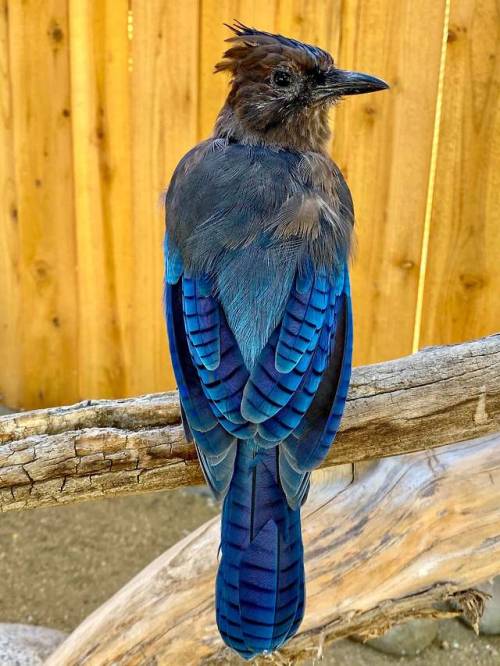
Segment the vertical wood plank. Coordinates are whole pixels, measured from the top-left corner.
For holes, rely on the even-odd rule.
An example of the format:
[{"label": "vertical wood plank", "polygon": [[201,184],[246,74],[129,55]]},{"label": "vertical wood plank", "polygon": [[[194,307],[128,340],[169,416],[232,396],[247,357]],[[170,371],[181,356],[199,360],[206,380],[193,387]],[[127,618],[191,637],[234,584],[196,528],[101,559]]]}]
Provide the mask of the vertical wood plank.
[{"label": "vertical wood plank", "polygon": [[429,252],[426,272],[420,345],[449,343],[482,336],[500,330],[500,41],[500,8],[495,0],[452,0],[447,49],[442,114],[429,242]]},{"label": "vertical wood plank", "polygon": [[432,143],[445,6],[444,0],[424,0],[418,3],[408,0],[390,4],[380,1],[345,0],[343,4],[340,51],[337,58],[340,67],[369,72],[386,79],[393,88],[389,91],[344,100],[337,109],[333,155],[346,177],[354,197],[358,245],[353,268],[353,292],[355,312],[355,362],[359,364],[385,360],[411,352],[418,285],[419,268]]},{"label": "vertical wood plank", "polygon": [[165,328],[162,311],[163,269],[162,249],[164,226],[160,197],[178,161],[197,141],[198,67],[198,2],[177,3],[160,0],[132,1],[133,19],[133,66],[131,88],[132,123],[133,223],[134,264],[133,269],[133,340],[130,392],[139,392],[161,390],[174,385],[173,375],[168,359]]},{"label": "vertical wood plank", "polygon": [[277,0],[276,21],[276,30],[280,33],[320,47],[328,51],[335,57],[338,49],[340,34],[340,20],[341,0]]},{"label": "vertical wood plank", "polygon": [[200,138],[205,138],[211,134],[215,120],[227,96],[228,90],[228,77],[220,74],[214,75],[213,71],[216,63],[221,60],[222,55],[228,46],[223,41],[232,35],[224,23],[231,25],[235,19],[247,25],[263,30],[274,32],[276,28],[277,6],[277,0],[204,0],[201,4],[200,67],[200,104],[199,108],[200,126]]},{"label": "vertical wood plank", "polygon": [[128,0],[106,0],[96,3],[91,0],[70,0],[71,91],[72,97],[76,231],[78,264],[79,395],[97,397],[124,396],[127,392],[126,373],[130,354],[131,288],[134,270],[132,249],[129,99],[128,71],[129,41],[127,32]]},{"label": "vertical wood plank", "polygon": [[15,172],[13,122],[13,113],[11,93],[11,77],[8,35],[9,27],[9,10],[7,0],[0,2],[0,401],[12,407],[18,407],[20,403],[20,358],[18,340],[20,322],[18,318],[20,290],[19,261],[18,209]]},{"label": "vertical wood plank", "polygon": [[18,204],[18,215],[20,239],[20,325],[17,332],[19,348],[22,354],[23,407],[36,407],[71,402],[77,398],[78,370],[76,311],[76,293],[74,220],[70,96],[70,82],[67,5],[65,0],[48,0],[44,3],[31,1],[9,3],[9,40]]}]

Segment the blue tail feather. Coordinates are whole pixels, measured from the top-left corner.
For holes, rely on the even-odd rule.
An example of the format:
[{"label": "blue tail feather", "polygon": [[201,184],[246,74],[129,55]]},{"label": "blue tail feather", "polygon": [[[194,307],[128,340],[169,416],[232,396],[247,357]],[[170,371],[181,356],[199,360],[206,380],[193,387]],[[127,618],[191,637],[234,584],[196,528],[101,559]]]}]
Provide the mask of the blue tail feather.
[{"label": "blue tail feather", "polygon": [[304,584],[303,551],[300,520],[300,509],[290,509],[279,481],[279,448],[259,449],[251,440],[239,441],[233,478],[224,502],[222,517],[221,544],[222,556],[217,577],[216,596],[217,623],[225,642],[247,660],[259,653],[274,651],[295,633],[302,619],[304,608]]}]

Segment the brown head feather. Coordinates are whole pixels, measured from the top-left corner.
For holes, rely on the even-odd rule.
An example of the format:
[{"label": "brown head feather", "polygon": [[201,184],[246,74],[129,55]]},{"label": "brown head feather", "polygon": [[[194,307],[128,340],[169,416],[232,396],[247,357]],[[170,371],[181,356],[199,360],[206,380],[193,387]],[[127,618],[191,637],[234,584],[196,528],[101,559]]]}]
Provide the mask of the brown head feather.
[{"label": "brown head feather", "polygon": [[230,92],[216,124],[216,134],[248,143],[263,143],[300,150],[308,149],[321,150],[329,137],[328,110],[332,100],[323,100],[318,103],[314,96],[315,85],[334,65],[332,57],[323,50],[280,35],[257,30],[236,22],[233,26],[228,26],[235,34],[226,40],[230,45],[215,68],[216,72],[228,71],[232,75]]},{"label": "brown head feather", "polygon": [[263,144],[293,150],[323,152],[329,135],[328,108],[344,96],[386,89],[388,85],[382,80],[367,74],[346,71],[336,68],[332,57],[321,49],[281,35],[256,30],[237,22],[232,26],[227,26],[235,33],[227,40],[231,45],[215,68],[216,72],[228,71],[232,74],[231,87],[226,103],[218,117],[215,129],[216,136],[249,144]]},{"label": "brown head feather", "polygon": [[318,48],[278,34],[274,34],[248,27],[235,20],[234,25],[224,24],[235,34],[224,41],[233,44],[223,55],[223,60],[216,64],[214,72],[230,71],[235,75],[239,71],[258,66],[269,69],[279,64],[285,64],[295,66],[303,71],[326,70],[333,65],[333,60],[330,54]]}]

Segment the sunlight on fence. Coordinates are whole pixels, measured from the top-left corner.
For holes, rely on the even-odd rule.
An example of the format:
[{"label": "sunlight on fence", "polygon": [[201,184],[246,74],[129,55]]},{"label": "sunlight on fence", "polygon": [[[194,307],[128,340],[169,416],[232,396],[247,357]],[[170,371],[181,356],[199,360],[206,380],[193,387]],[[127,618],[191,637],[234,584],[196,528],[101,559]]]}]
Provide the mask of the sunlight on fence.
[{"label": "sunlight on fence", "polygon": [[387,94],[346,100],[332,114],[334,129],[331,151],[352,188],[357,216],[358,248],[352,270],[356,321],[355,361],[359,364],[394,358],[427,344],[452,342],[478,337],[500,329],[500,280],[499,93],[499,16],[495,0],[399,0],[395,2],[348,0],[195,0],[183,3],[160,0],[60,0],[3,2],[0,17],[0,216],[0,399],[12,406],[33,407],[65,403],[89,397],[118,397],[173,387],[162,314],[162,215],[156,202],[180,157],[198,140],[208,135],[227,90],[227,78],[211,74],[229,33],[223,24],[236,18],[263,29],[282,32],[331,50],[340,66],[371,72],[392,84]]}]

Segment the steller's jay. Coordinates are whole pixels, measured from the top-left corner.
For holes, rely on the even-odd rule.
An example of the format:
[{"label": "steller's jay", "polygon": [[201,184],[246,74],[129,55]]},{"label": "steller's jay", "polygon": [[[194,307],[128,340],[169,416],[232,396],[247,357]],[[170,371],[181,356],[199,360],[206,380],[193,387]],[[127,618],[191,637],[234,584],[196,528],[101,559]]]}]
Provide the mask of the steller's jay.
[{"label": "steller's jay", "polygon": [[377,77],[337,69],[330,55],[317,47],[235,23],[230,47],[215,70],[232,73],[231,91],[216,121],[214,134],[187,153],[176,168],[166,196],[166,313],[170,350],[179,392],[186,437],[195,443],[206,480],[217,498],[223,498],[220,563],[216,583],[216,620],[224,642],[246,659],[278,648],[297,631],[303,616],[305,597],[300,508],[307,496],[310,474],[326,456],[337,431],[344,408],[351,371],[352,327],[348,264],[353,225],[353,203],[344,178],[326,152],[329,107],[343,96],[381,90],[389,86]]}]

